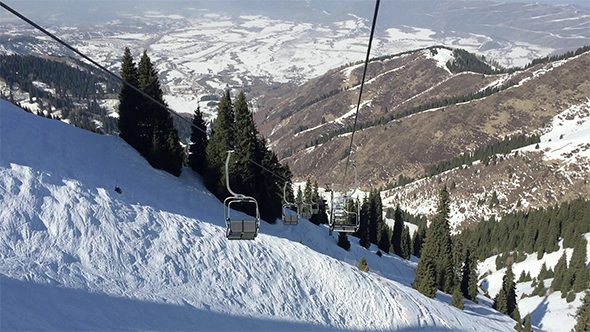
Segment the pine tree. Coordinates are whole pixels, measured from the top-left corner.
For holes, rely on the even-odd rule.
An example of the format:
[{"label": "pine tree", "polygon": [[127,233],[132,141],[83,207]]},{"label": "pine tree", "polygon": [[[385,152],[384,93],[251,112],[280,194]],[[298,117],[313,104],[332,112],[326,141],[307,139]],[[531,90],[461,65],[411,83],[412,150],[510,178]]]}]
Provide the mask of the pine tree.
[{"label": "pine tree", "polygon": [[575,332],[585,332],[590,331],[590,292],[586,291],[585,295],[582,300],[582,305],[577,309],[575,317],[576,319],[576,324],[572,331]]},{"label": "pine tree", "polygon": [[402,232],[401,243],[401,257],[409,260],[411,257],[411,241],[409,227],[405,226]]},{"label": "pine tree", "polygon": [[390,243],[390,231],[389,226],[388,226],[384,223],[382,223],[379,230],[379,237],[378,248],[384,252],[389,253]]},{"label": "pine tree", "polygon": [[[257,191],[256,184],[258,169],[250,160],[261,161],[262,156],[258,154],[259,148],[257,147],[258,139],[257,140],[258,132],[255,125],[252,113],[249,110],[244,92],[240,92],[234,106],[235,122],[234,149],[241,154],[236,156],[235,169],[235,179],[232,179],[236,189],[239,193],[254,197],[258,196]],[[263,191],[264,188],[257,188]]]},{"label": "pine tree", "polygon": [[417,257],[421,257],[421,253],[423,244],[426,237],[426,233],[427,229],[426,226],[422,224],[418,226],[418,230],[413,234],[412,241],[412,254]]},{"label": "pine tree", "polygon": [[558,261],[554,269],[554,278],[551,284],[551,288],[556,291],[560,290],[563,282],[564,276],[568,268],[567,265],[567,257],[565,251],[564,251],[562,255]]},{"label": "pine tree", "polygon": [[518,311],[517,305],[516,292],[516,284],[514,280],[514,274],[512,269],[512,265],[508,265],[506,272],[503,278],[502,288],[494,299],[493,308],[500,312],[508,315],[513,318],[518,317],[518,321],[520,321],[520,315]]},{"label": "pine tree", "polygon": [[397,256],[402,256],[402,246],[401,248],[402,235],[404,224],[402,218],[401,208],[400,208],[399,203],[396,207],[394,214],[394,222],[393,233],[391,239],[391,243],[393,247],[393,251]]},{"label": "pine tree", "polygon": [[543,279],[547,278],[548,272],[545,261],[542,265],[540,271],[537,277],[538,280],[545,280]]},{"label": "pine tree", "polygon": [[[118,126],[119,130],[119,136],[144,156],[147,154],[148,148],[141,145],[140,136],[140,129],[141,125],[140,120],[141,113],[140,105],[142,97],[138,92],[121,82],[119,97],[119,104],[118,108],[119,112]],[[129,48],[125,48],[120,72],[122,79],[126,81],[137,88],[139,88],[138,71],[136,64],[134,62]]]},{"label": "pine tree", "polygon": [[513,272],[512,265],[508,265],[504,278],[503,283],[503,288],[505,289],[507,298],[507,306],[508,314],[513,318],[515,310],[518,310],[517,305],[516,288],[515,277]]},{"label": "pine tree", "polygon": [[368,263],[365,258],[366,257],[362,257],[357,266],[359,270],[364,271],[362,272],[367,272],[369,271],[369,267]]},{"label": "pine tree", "polygon": [[188,166],[193,170],[203,176],[207,175],[206,174],[207,161],[206,156],[206,149],[208,144],[207,129],[200,107],[197,107],[197,109],[194,113],[192,121],[193,127],[191,127],[191,136],[190,138],[191,142],[189,150],[190,152],[188,159]]},{"label": "pine tree", "polygon": [[582,236],[578,241],[576,246],[573,252],[570,263],[570,268],[573,273],[573,288],[574,292],[580,292],[583,290],[588,289],[590,278],[589,272],[586,266],[587,260],[587,240]]},{"label": "pine tree", "polygon": [[382,221],[382,209],[379,205],[376,197],[380,194],[373,191],[369,194],[368,207],[368,214],[369,218],[368,222],[369,234],[369,242],[374,244],[378,244],[378,237],[380,224]]},{"label": "pine tree", "polygon": [[369,230],[369,207],[368,198],[369,197],[365,196],[362,203],[360,213],[360,223],[359,228],[355,235],[359,238],[359,244],[365,248],[369,248],[371,243],[369,242],[369,238],[368,234]]},{"label": "pine tree", "polygon": [[412,284],[413,288],[417,289],[421,293],[426,296],[430,298],[434,298],[436,294],[437,288],[435,277],[435,267],[432,261],[427,259],[423,261],[422,258],[417,267],[416,272],[415,279]]},{"label": "pine tree", "polygon": [[452,305],[462,310],[464,309],[464,302],[462,293],[459,287],[455,287],[455,290],[453,291],[451,305]]},{"label": "pine tree", "polygon": [[532,327],[532,323],[530,313],[526,315],[524,319],[524,323],[523,332],[533,332]]},{"label": "pine tree", "polygon": [[348,251],[351,245],[348,239],[348,237],[346,233],[344,232],[339,232],[338,242],[337,245]]},{"label": "pine tree", "polygon": [[531,294],[531,295],[535,296],[539,296],[542,297],[546,296],[546,291],[545,287],[544,280],[540,280],[537,284],[536,286]]},{"label": "pine tree", "polygon": [[506,292],[504,288],[501,288],[498,293],[494,299],[492,307],[498,311],[499,312],[504,314],[508,314],[507,296]]},{"label": "pine tree", "polygon": [[235,122],[234,112],[229,90],[226,90],[219,102],[217,116],[212,129],[212,138],[207,146],[206,152],[207,156],[207,171],[208,175],[205,178],[205,183],[208,189],[220,199],[224,199],[227,195],[227,191],[225,188],[225,164],[228,147],[233,147],[234,142]]},{"label": "pine tree", "polygon": [[462,274],[461,285],[460,289],[464,297],[472,301],[476,302],[478,293],[477,286],[477,261],[475,257],[474,253],[472,249],[468,248],[465,255],[465,261],[462,268]]},{"label": "pine tree", "polygon": [[[174,126],[173,120],[169,112],[164,108],[150,100],[144,98],[142,106],[145,117],[140,120],[142,126],[141,131],[142,143],[150,147],[147,156],[148,162],[155,168],[164,170],[176,176],[180,176],[184,157],[177,130]],[[157,73],[146,51],[144,51],[138,66],[138,70],[139,88],[145,93],[161,104],[165,104]]]},{"label": "pine tree", "polygon": [[[450,229],[448,220],[449,214],[449,195],[446,186],[441,192],[436,216],[428,229],[421,252],[420,261],[417,266],[415,284],[414,288],[421,289],[424,276],[432,266],[434,269],[434,274],[436,287],[446,293],[450,293],[454,290],[455,282],[455,277],[452,254],[452,244],[450,236]],[[428,269],[420,266],[428,264]]]}]

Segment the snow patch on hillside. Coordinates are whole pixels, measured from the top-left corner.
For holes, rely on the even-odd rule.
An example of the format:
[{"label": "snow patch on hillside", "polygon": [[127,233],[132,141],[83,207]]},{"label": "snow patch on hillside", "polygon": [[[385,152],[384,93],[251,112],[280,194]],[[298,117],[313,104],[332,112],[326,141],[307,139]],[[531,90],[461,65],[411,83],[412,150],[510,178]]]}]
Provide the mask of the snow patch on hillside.
[{"label": "snow patch on hillside", "polygon": [[[553,118],[552,124],[549,130],[541,136],[541,142],[538,148],[543,151],[545,160],[562,160],[569,164],[575,163],[582,166],[590,164],[590,97],[585,102],[571,106]],[[523,148],[523,150],[528,151],[535,149],[534,147]]]}]

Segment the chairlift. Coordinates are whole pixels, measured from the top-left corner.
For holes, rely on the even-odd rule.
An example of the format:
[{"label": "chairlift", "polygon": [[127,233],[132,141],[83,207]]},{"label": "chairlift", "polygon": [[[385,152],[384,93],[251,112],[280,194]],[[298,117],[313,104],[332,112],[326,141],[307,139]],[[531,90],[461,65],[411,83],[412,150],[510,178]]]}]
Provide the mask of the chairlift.
[{"label": "chairlift", "polygon": [[301,204],[300,213],[301,217],[305,219],[310,219],[312,215],[312,205],[309,203],[305,203],[305,202]]},{"label": "chairlift", "polygon": [[312,214],[317,215],[319,212],[319,204],[318,202],[313,200],[313,197],[311,200],[311,210]]},{"label": "chairlift", "polygon": [[355,171],[355,187],[350,195],[344,194],[338,197],[334,198],[334,191],[331,192],[331,203],[329,224],[330,234],[331,235],[333,231],[348,233],[353,233],[357,232],[360,226],[360,204],[357,204],[357,211],[353,211],[349,210],[349,203],[357,189],[357,171],[356,164],[352,163]]},{"label": "chairlift", "polygon": [[284,196],[283,194],[284,203],[282,206],[282,218],[284,225],[297,225],[299,218],[299,209],[298,205],[287,200],[286,190],[288,182],[285,182],[284,189]]},{"label": "chairlift", "polygon": [[[229,162],[232,154],[235,151],[231,150],[228,153],[225,166],[226,184],[227,189],[232,196],[227,197],[224,201],[224,215],[227,229],[226,230],[226,235],[229,240],[253,240],[257,236],[260,225],[260,216],[258,204],[255,198],[236,193],[231,190],[229,182]],[[255,218],[231,218],[232,204],[248,204],[255,207]]]}]

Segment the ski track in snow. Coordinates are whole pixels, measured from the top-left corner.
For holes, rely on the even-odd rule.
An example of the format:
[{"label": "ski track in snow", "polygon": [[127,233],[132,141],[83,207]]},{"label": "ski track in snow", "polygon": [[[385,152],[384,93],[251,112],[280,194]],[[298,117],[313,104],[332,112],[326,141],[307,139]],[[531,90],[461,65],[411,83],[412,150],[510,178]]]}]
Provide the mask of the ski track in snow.
[{"label": "ski track in snow", "polygon": [[[337,235],[330,237],[326,226],[316,226],[303,219],[297,226],[262,223],[261,232],[255,241],[227,241],[222,204],[203,187],[201,177],[185,169],[180,179],[153,168],[120,138],[96,134],[27,113],[0,99],[0,279],[2,294],[0,301],[0,330],[305,330],[510,331],[515,322],[487,307],[468,302],[465,312],[449,306],[450,296],[440,293],[432,301],[411,288],[416,264],[384,253],[380,259],[375,246],[366,251],[352,236],[350,252],[336,246]],[[368,273],[358,271],[356,264],[364,255],[372,271]],[[122,195],[113,190],[114,186],[122,188]]]}]

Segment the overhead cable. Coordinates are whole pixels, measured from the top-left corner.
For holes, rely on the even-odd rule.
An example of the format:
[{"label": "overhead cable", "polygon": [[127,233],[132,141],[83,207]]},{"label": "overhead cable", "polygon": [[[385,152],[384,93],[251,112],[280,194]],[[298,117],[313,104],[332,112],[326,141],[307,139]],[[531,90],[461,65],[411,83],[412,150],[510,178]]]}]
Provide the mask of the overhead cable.
[{"label": "overhead cable", "polygon": [[347,160],[345,166],[345,171],[343,175],[343,185],[346,178],[347,173],[347,169],[350,161],[350,156],[352,152],[353,141],[357,123],[362,96],[366,74],[368,66],[371,47],[374,34],[380,1],[381,0],[376,0],[376,2],[370,34],[368,46],[366,56],[361,84],[359,94],[356,110],[352,132],[351,137],[350,144],[347,155]]}]

